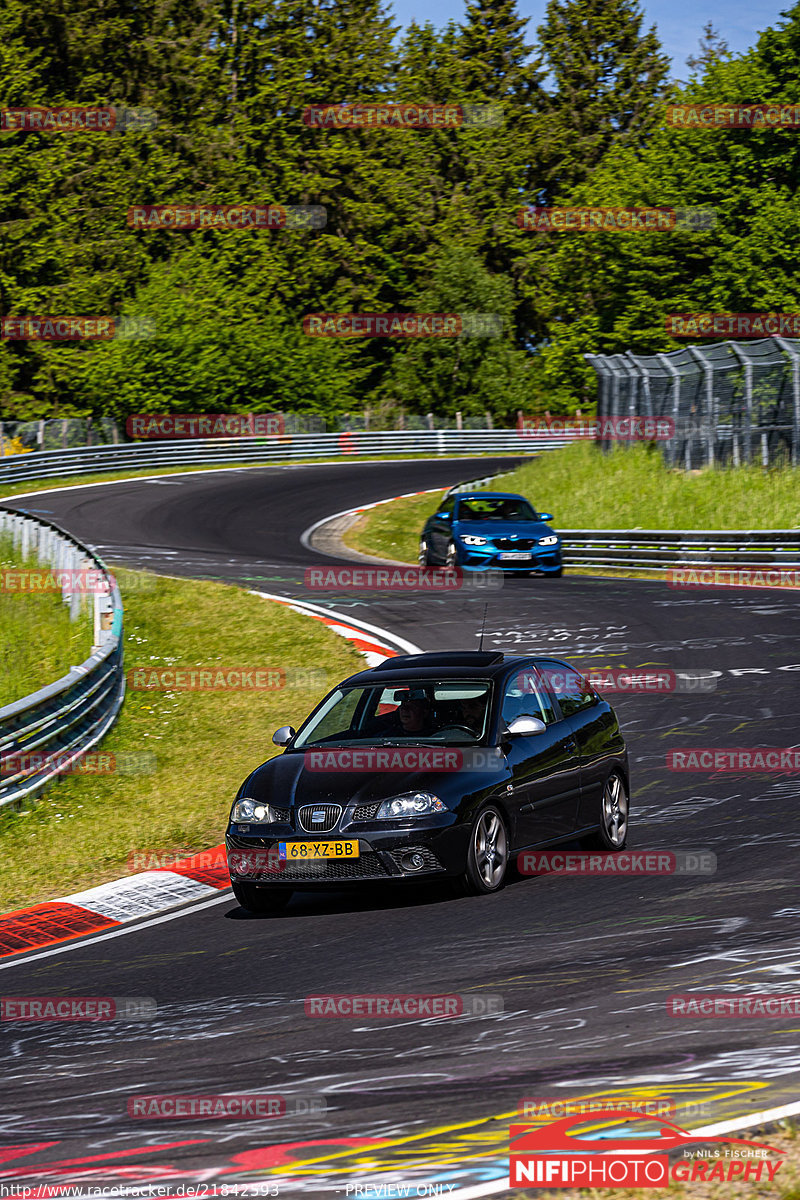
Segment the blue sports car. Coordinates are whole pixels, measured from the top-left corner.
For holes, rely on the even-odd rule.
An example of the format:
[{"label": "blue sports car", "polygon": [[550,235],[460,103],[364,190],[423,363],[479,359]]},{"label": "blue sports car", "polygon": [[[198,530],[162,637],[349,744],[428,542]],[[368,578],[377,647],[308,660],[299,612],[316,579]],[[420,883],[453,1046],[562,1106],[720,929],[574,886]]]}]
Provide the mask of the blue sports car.
[{"label": "blue sports car", "polygon": [[481,491],[448,494],[439,510],[428,519],[420,537],[419,562],[421,566],[446,566],[452,569],[475,570],[498,569],[509,571],[560,576],[562,572],[561,538],[545,523],[553,519],[552,514],[536,512],[527,499],[517,494]]}]

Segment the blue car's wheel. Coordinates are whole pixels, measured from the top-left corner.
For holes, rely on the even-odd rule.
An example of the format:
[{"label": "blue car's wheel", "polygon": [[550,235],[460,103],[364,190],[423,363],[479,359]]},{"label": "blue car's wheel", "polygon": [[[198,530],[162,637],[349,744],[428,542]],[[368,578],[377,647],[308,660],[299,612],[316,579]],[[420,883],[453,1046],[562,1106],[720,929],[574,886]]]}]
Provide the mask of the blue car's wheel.
[{"label": "blue car's wheel", "polygon": [[450,541],[448,545],[445,564],[447,568],[452,570],[456,569],[459,565],[457,548],[454,542]]},{"label": "blue car's wheel", "polygon": [[420,539],[418,555],[418,564],[422,567],[427,567],[431,565],[429,555],[430,553],[428,543],[426,537],[422,536]]}]

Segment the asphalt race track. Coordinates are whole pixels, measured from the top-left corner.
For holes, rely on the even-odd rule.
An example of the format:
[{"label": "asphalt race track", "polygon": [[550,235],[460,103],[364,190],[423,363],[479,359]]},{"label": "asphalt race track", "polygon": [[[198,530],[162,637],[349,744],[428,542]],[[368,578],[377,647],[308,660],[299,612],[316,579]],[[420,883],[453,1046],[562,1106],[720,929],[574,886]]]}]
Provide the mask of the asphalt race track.
[{"label": "asphalt race track", "polygon": [[[249,1180],[286,1195],[324,1195],[389,1184],[466,1187],[508,1175],[508,1125],[523,1097],[586,1096],[609,1087],[679,1100],[676,1121],[693,1128],[796,1101],[800,1077],[797,1018],[677,1018],[667,1015],[667,996],[692,990],[729,993],[794,992],[800,963],[798,862],[800,777],[682,773],[666,769],[667,751],[685,747],[787,747],[797,742],[800,719],[800,608],[790,591],[681,592],[655,582],[570,578],[509,580],[499,592],[367,599],[313,595],[303,586],[303,570],[322,561],[299,541],[313,521],[356,504],[488,474],[503,460],[437,460],[251,469],[164,477],[41,494],[16,501],[18,507],[54,520],[96,547],[110,561],[188,576],[217,578],[276,594],[308,598],[401,635],[424,649],[474,648],[487,598],[486,647],[521,653],[552,652],[585,667],[663,667],[709,674],[715,689],[612,697],[629,741],[633,780],[631,850],[712,851],[718,863],[713,875],[516,879],[494,898],[453,898],[449,891],[299,894],[279,919],[248,917],[228,893],[159,919],[2,963],[2,993],[150,996],[159,1004],[156,1019],[140,1023],[15,1025],[4,1030],[1,1146],[11,1146],[0,1176],[21,1183],[206,1185],[211,1196],[225,1184]],[[439,1019],[321,1019],[305,1016],[303,997],[323,993],[464,993],[503,997],[503,1013]],[[255,1092],[326,1101],[326,1111],[266,1120],[136,1120],[126,1114],[128,1099],[150,1094]],[[558,497],[539,499],[557,518]]]}]

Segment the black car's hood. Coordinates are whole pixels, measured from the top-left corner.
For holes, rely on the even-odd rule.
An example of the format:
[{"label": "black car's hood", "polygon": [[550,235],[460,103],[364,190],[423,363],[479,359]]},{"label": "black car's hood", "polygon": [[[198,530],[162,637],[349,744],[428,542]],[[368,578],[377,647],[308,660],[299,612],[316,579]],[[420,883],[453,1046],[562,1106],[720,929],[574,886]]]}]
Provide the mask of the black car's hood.
[{"label": "black car's hood", "polygon": [[[424,790],[432,792],[446,803],[456,803],[474,788],[489,785],[508,777],[510,773],[504,754],[491,748],[468,751],[473,757],[469,759],[464,747],[465,761],[460,761],[457,769],[373,770],[323,770],[312,768],[310,754],[288,752],[275,757],[256,769],[241,790],[241,795],[279,807],[325,802],[366,804],[408,792]],[[441,754],[443,747],[429,747]],[[389,750],[401,748],[380,747]]]}]

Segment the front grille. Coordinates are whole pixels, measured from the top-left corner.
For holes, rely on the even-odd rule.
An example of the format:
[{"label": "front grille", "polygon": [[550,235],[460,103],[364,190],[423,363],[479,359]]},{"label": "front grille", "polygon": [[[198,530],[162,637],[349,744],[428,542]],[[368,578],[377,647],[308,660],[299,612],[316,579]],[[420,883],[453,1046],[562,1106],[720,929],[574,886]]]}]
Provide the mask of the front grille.
[{"label": "front grille", "polygon": [[368,852],[355,859],[305,861],[301,860],[287,860],[280,874],[281,882],[296,880],[319,881],[379,878],[387,878],[388,874],[377,853]]},{"label": "front grille", "polygon": [[353,821],[361,822],[373,819],[378,811],[381,801],[374,803],[356,806],[353,811],[352,816]]},{"label": "front grille", "polygon": [[538,543],[538,539],[521,538],[515,539],[496,537],[491,540],[497,549],[510,551],[517,550],[525,551],[530,550],[536,547]]},{"label": "front grille", "polygon": [[[335,828],[343,811],[341,805],[324,803],[301,806],[298,811],[298,820],[301,828],[307,832],[314,833],[327,833]],[[315,816],[321,819],[314,820]]]},{"label": "front grille", "polygon": [[421,855],[424,860],[424,866],[416,873],[421,874],[427,871],[441,871],[445,869],[434,853],[427,846],[411,846],[389,852],[391,857],[397,868],[405,874],[415,874],[402,865],[403,856],[413,853]]}]

